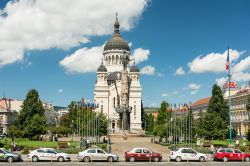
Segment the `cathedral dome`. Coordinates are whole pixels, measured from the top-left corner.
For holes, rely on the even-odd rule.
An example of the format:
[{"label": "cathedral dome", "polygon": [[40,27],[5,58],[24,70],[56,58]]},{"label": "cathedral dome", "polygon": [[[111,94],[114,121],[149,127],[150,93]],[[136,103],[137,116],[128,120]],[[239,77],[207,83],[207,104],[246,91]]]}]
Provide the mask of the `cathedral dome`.
[{"label": "cathedral dome", "polygon": [[130,72],[140,72],[139,68],[137,66],[133,65],[130,69]]},{"label": "cathedral dome", "polygon": [[119,30],[119,25],[120,27],[119,22],[117,17],[116,15],[116,20],[114,26],[114,34],[110,40],[108,40],[104,47],[104,51],[109,50],[116,49],[130,51],[129,45],[128,44],[121,36]]},{"label": "cathedral dome", "polygon": [[97,71],[98,72],[107,72],[107,68],[103,65],[103,62],[99,67]]},{"label": "cathedral dome", "polygon": [[119,35],[121,34],[114,34],[110,40],[108,40],[104,47],[104,51],[109,50],[116,49],[130,51],[130,49],[128,43]]}]

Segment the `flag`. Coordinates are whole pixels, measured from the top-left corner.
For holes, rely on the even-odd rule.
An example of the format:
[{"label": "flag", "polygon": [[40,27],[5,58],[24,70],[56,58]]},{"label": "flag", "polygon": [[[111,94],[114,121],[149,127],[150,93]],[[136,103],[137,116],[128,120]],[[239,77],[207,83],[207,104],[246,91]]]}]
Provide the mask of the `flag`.
[{"label": "flag", "polygon": [[229,51],[228,49],[227,60],[226,65],[226,69],[228,72],[229,68]]}]

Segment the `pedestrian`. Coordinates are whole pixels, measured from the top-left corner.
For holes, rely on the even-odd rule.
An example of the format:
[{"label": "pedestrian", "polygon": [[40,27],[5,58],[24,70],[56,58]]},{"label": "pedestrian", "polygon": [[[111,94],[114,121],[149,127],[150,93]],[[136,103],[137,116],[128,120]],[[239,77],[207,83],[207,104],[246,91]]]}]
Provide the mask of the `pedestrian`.
[{"label": "pedestrian", "polygon": [[215,150],[215,148],[213,144],[211,144],[210,149],[211,150],[211,154],[213,154]]}]

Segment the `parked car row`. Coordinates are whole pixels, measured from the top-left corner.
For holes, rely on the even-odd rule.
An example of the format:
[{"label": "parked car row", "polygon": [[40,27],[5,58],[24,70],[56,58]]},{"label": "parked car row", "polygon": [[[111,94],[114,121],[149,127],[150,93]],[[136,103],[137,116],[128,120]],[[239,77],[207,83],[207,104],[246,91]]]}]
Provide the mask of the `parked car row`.
[{"label": "parked car row", "polygon": [[[63,153],[55,149],[51,148],[40,148],[30,152],[27,156],[32,162],[45,161],[59,161],[57,162],[71,161],[69,154]],[[111,153],[108,153],[101,149],[97,148],[90,148],[78,153],[77,159],[84,162],[97,161],[106,161],[110,162],[119,161],[119,156]],[[125,152],[125,160],[130,162],[141,161],[151,161],[158,162],[162,161],[162,154],[154,152],[146,148],[134,148],[130,151]],[[204,162],[208,160],[208,156],[206,154],[200,153],[190,148],[178,148],[178,149],[171,151],[169,156],[169,160],[178,162],[186,160],[191,161],[196,161]],[[225,162],[230,161],[243,161],[250,162],[250,154],[244,153],[237,149],[227,148],[219,148],[214,152],[212,156],[214,161],[221,160]],[[13,162],[14,161],[23,161],[21,155],[10,152],[4,149],[0,148],[0,160],[3,161]]]}]

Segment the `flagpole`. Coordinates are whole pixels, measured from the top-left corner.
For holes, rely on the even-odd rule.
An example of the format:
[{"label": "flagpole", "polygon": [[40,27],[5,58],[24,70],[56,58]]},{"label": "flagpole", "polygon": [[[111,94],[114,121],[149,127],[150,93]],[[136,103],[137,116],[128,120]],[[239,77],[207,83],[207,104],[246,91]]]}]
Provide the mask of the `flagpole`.
[{"label": "flagpole", "polygon": [[228,49],[228,63],[227,61],[228,65],[228,101],[229,113],[230,127],[230,145],[232,145],[232,123],[231,108],[231,102],[230,89],[231,91],[230,85],[231,79],[230,68],[229,53],[229,46]]}]

